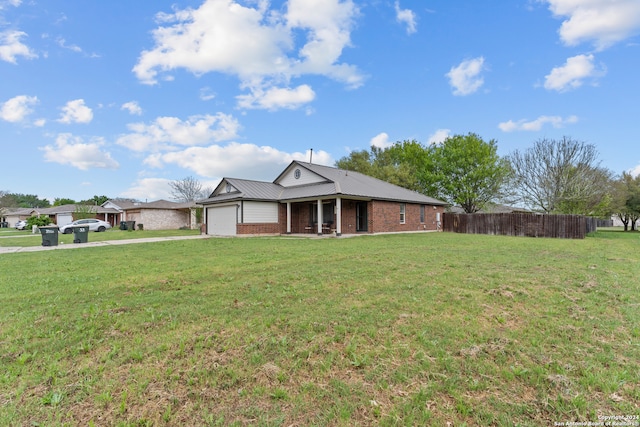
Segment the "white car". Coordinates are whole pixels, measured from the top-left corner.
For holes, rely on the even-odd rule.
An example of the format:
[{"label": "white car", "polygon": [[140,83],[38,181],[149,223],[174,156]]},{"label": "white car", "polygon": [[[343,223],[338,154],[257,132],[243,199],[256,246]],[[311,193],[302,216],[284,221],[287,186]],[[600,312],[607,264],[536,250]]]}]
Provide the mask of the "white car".
[{"label": "white car", "polygon": [[111,225],[107,222],[101,220],[95,219],[81,219],[72,222],[61,227],[59,227],[59,231],[64,234],[69,234],[73,232],[73,227],[80,226],[88,226],[90,231],[102,232],[106,230],[111,228]]},{"label": "white car", "polygon": [[27,226],[27,222],[24,220],[20,220],[16,222],[15,227],[18,230],[25,230],[26,226]]}]

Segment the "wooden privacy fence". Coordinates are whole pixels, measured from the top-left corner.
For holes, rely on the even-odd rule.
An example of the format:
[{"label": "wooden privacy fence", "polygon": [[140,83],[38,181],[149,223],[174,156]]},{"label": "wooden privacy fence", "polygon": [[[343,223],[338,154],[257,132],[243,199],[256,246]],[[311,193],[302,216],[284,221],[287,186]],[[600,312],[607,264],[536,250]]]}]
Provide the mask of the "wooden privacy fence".
[{"label": "wooden privacy fence", "polygon": [[443,213],[443,231],[472,234],[484,234],[531,237],[540,237],[563,238],[581,239],[585,238],[586,234],[597,230],[597,219],[578,215],[558,215],[515,213],[481,214],[465,214]]}]

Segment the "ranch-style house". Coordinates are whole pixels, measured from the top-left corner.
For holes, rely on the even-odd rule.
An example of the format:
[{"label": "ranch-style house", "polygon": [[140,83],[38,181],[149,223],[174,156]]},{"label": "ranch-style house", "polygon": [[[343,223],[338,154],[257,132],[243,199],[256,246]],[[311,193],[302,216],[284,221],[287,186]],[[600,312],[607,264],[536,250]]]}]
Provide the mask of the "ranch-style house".
[{"label": "ranch-style house", "polygon": [[359,173],[300,161],[294,161],[272,182],[230,178],[224,178],[208,198],[197,202],[204,207],[205,230],[208,235],[228,235],[294,234],[307,233],[322,235],[329,234],[340,236],[344,234],[430,231],[439,230],[447,203],[424,195]]}]

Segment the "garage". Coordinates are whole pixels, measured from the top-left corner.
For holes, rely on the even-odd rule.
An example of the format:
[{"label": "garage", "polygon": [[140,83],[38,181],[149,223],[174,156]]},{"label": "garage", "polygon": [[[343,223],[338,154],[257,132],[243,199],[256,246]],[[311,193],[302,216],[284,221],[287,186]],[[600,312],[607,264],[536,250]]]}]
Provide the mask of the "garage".
[{"label": "garage", "polygon": [[236,235],[237,213],[237,204],[215,207],[211,207],[207,209],[207,234],[212,235]]},{"label": "garage", "polygon": [[58,213],[56,217],[56,226],[57,224],[60,228],[61,227],[70,223],[73,222],[73,217],[72,213]]}]

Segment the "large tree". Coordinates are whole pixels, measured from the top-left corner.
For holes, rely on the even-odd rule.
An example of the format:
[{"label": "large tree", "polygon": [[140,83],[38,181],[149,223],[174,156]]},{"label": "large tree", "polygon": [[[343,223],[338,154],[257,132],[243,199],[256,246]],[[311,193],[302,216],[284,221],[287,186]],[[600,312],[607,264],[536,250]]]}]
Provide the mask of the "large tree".
[{"label": "large tree", "polygon": [[351,152],[350,155],[342,158],[336,162],[336,167],[342,169],[355,171],[406,188],[416,191],[421,191],[421,187],[418,174],[416,173],[415,164],[407,161],[409,151],[414,152],[416,151],[424,153],[424,149],[420,144],[415,141],[406,141],[402,142],[397,142],[394,146],[383,149],[372,145],[369,151],[364,150]]},{"label": "large tree", "polygon": [[168,184],[171,188],[171,194],[174,200],[181,202],[189,202],[204,198],[205,198],[211,193],[210,189],[204,187],[200,181],[193,177],[190,176],[182,179],[172,181]]},{"label": "large tree", "polygon": [[449,137],[441,144],[431,146],[430,162],[422,171],[423,181],[427,188],[427,192],[454,205],[462,207],[466,213],[474,213],[480,210],[489,202],[499,198],[509,173],[508,163],[497,154],[497,144],[496,140],[484,141],[478,134],[470,133],[466,135],[457,135]]},{"label": "large tree", "polygon": [[623,224],[625,232],[628,231],[630,224],[632,231],[636,230],[636,223],[640,217],[640,175],[635,177],[625,171],[620,178],[613,183],[613,200],[612,204],[615,215],[620,219]]},{"label": "large tree", "polygon": [[414,140],[406,140],[384,149],[372,146],[370,151],[356,151],[336,162],[336,166],[343,169],[354,170],[427,195],[445,200],[454,205],[459,205],[468,213],[476,212],[488,202],[496,199],[500,196],[509,170],[506,162],[497,155],[497,143],[493,140],[486,142],[476,134],[471,133],[467,135],[458,135],[448,138],[442,144],[425,146]]},{"label": "large tree", "polygon": [[54,201],[53,206],[60,206],[72,204],[75,204],[76,202],[75,200],[67,198],[55,198]]},{"label": "large tree", "polygon": [[2,197],[3,202],[2,203],[9,207],[36,208],[44,208],[52,206],[51,205],[48,199],[39,199],[37,195],[33,195],[16,193],[5,193]]},{"label": "large tree", "polygon": [[547,139],[540,139],[530,148],[522,152],[517,150],[508,156],[513,175],[512,187],[523,204],[533,209],[549,213],[597,214],[605,210],[611,182],[611,172],[599,165],[598,154],[594,145],[572,139],[564,136],[561,140]]}]

